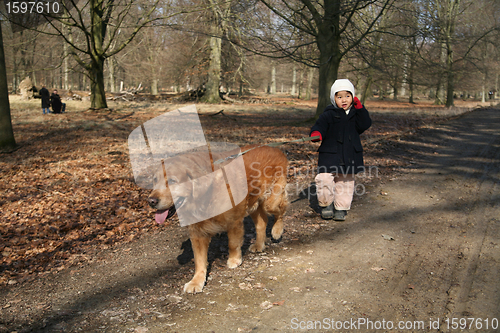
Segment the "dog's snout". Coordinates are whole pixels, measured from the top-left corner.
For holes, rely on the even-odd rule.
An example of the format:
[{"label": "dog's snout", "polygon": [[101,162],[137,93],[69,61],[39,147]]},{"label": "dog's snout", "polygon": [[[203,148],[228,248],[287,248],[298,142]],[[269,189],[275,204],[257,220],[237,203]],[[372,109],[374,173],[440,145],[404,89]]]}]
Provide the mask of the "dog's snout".
[{"label": "dog's snout", "polygon": [[149,205],[153,208],[154,208],[158,205],[159,199],[154,197],[149,197],[148,200]]}]

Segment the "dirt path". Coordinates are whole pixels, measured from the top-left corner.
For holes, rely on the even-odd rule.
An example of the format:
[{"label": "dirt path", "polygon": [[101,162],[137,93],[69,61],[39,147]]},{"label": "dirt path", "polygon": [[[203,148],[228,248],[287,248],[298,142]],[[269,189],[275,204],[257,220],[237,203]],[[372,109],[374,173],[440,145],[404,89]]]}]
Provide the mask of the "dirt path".
[{"label": "dirt path", "polygon": [[[181,242],[187,239],[186,231],[172,225],[138,241],[89,255],[90,259],[55,274],[50,273],[29,284],[11,286],[0,292],[0,332],[216,332],[327,331],[336,327],[337,331],[362,332],[451,332],[498,332],[500,316],[500,197],[500,110],[487,109],[472,112],[452,121],[419,131],[415,134],[379,144],[386,145],[387,154],[407,154],[413,161],[410,167],[396,170],[389,175],[382,175],[365,187],[366,193],[357,197],[345,223],[325,222],[310,207],[309,200],[303,195],[295,198],[287,214],[285,235],[281,243],[270,243],[265,253],[256,255],[245,252],[243,265],[235,270],[225,269],[223,255],[226,249],[222,238],[212,246],[211,272],[203,294],[183,295],[180,288],[191,277],[193,267],[187,245],[180,251]],[[253,236],[249,229],[245,249]]]}]

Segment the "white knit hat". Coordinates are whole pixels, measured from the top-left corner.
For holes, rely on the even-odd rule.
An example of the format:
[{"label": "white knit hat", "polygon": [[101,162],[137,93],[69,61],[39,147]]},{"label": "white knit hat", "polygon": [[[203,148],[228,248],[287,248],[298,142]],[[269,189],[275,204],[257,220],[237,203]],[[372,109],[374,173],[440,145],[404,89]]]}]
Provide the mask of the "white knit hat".
[{"label": "white knit hat", "polygon": [[335,102],[335,94],[340,91],[350,91],[354,100],[355,94],[355,90],[353,84],[347,79],[339,79],[334,82],[334,83],[331,88],[331,92],[330,97],[332,104],[336,107],[338,107]]}]

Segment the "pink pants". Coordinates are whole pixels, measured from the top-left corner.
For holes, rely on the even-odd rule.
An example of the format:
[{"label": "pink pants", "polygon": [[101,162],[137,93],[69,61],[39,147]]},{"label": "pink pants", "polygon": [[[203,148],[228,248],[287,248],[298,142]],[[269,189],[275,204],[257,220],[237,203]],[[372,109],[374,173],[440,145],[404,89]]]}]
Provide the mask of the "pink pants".
[{"label": "pink pants", "polygon": [[319,173],[315,178],[317,193],[317,197],[319,202],[319,206],[324,207],[328,206],[333,202],[336,210],[349,210],[352,202],[354,190],[354,175],[350,174],[335,177],[330,173]]}]

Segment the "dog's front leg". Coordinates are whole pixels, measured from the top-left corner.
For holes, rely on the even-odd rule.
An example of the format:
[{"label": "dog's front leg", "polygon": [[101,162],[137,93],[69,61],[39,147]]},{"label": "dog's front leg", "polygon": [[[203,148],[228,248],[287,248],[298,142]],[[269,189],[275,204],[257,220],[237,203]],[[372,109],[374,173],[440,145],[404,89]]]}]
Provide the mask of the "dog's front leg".
[{"label": "dog's front leg", "polygon": [[194,276],[191,281],[185,284],[184,288],[184,292],[191,293],[195,293],[202,292],[206,280],[207,266],[207,259],[208,249],[210,241],[210,237],[191,237],[191,241],[192,247],[194,254],[195,268],[195,272]]},{"label": "dog's front leg", "polygon": [[244,233],[243,222],[238,223],[229,230],[228,231],[228,236],[229,254],[228,258],[227,263],[228,268],[235,268],[242,263],[242,256],[241,247],[243,244]]}]

